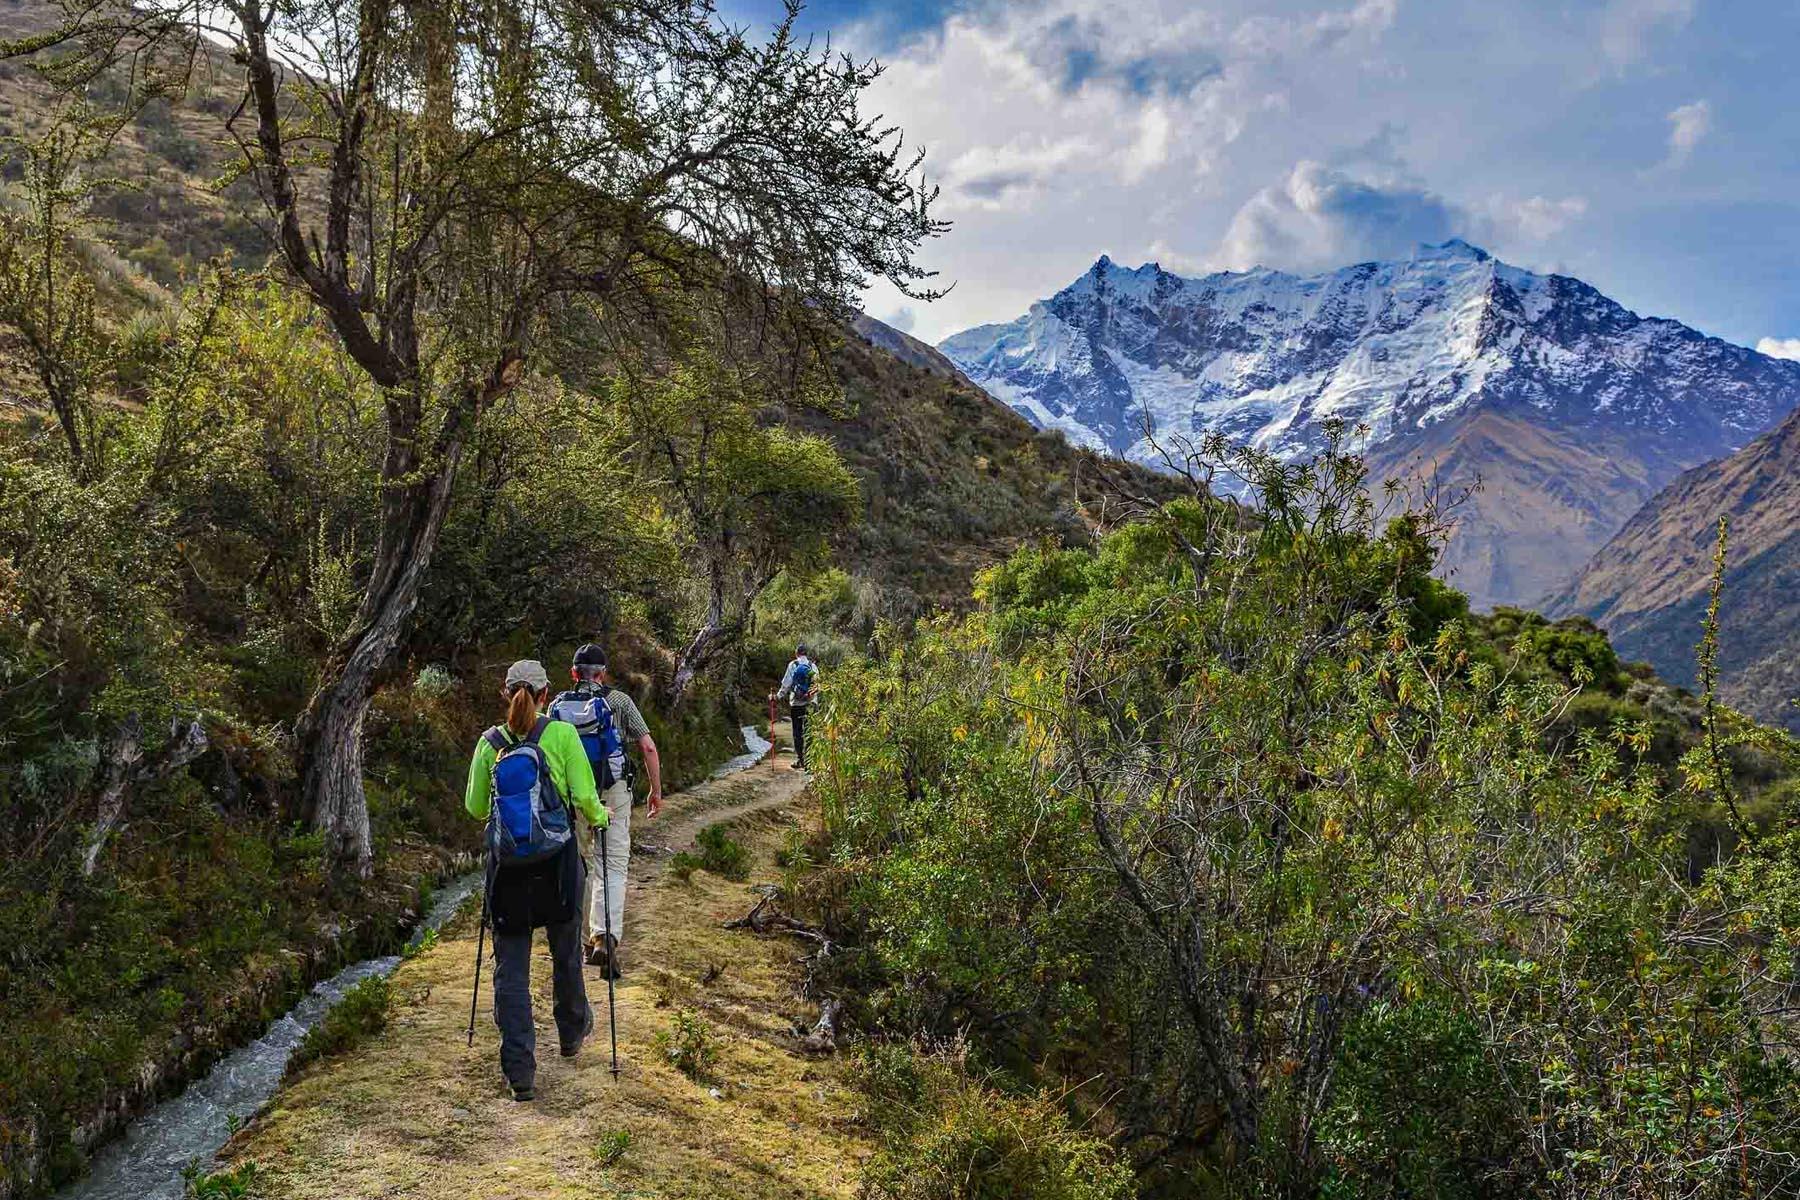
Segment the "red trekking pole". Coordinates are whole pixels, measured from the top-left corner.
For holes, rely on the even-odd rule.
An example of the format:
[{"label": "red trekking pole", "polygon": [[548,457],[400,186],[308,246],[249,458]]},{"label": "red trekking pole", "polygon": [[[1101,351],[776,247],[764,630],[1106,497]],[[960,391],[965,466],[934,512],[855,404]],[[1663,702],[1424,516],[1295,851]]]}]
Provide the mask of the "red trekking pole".
[{"label": "red trekking pole", "polygon": [[768,708],[769,726],[770,732],[769,737],[772,742],[775,736],[775,725],[777,717],[777,701],[773,693],[769,695],[768,702]]}]

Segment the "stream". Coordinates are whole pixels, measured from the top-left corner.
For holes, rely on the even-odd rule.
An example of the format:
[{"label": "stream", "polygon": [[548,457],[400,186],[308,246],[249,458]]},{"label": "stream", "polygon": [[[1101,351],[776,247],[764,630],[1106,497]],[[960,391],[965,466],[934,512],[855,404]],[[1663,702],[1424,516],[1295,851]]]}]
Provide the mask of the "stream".
[{"label": "stream", "polygon": [[746,747],[746,751],[725,762],[713,772],[711,778],[715,779],[741,772],[757,765],[773,747],[769,740],[761,736],[754,726],[742,726],[741,731]]},{"label": "stream", "polygon": [[[208,1167],[235,1129],[258,1113],[277,1090],[294,1047],[355,985],[370,976],[391,974],[403,959],[397,955],[362,960],[315,986],[290,1012],[275,1021],[258,1039],[226,1055],[205,1076],[168,1101],[158,1104],[92,1157],[87,1175],[56,1194],[57,1200],[181,1200],[186,1190],[182,1171],[194,1162]],[[414,944],[447,922],[480,885],[483,874],[478,869],[456,878],[441,889],[410,939]],[[756,766],[772,747],[752,726],[741,729],[748,750],[717,767],[711,778],[727,776]]]}]

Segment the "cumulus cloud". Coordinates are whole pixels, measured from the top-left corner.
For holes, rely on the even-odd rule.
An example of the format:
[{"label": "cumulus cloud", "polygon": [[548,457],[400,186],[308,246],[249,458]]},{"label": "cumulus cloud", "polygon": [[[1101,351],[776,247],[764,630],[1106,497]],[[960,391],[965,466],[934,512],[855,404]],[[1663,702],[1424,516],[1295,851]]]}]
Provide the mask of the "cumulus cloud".
[{"label": "cumulus cloud", "polygon": [[1691,156],[1694,150],[1712,129],[1712,112],[1710,103],[1705,98],[1678,107],[1666,115],[1669,123],[1668,150],[1664,165],[1672,168],[1684,165]]},{"label": "cumulus cloud", "polygon": [[1642,59],[1648,52],[1652,39],[1660,32],[1683,29],[1693,16],[1697,0],[1610,0],[1600,16],[1600,47],[1607,60],[1616,68],[1624,68]]},{"label": "cumulus cloud", "polygon": [[903,333],[910,333],[917,324],[917,313],[915,308],[909,305],[902,305],[897,308],[877,318],[883,323]]},{"label": "cumulus cloud", "polygon": [[1800,361],[1800,337],[1788,338],[1762,337],[1755,346],[1758,352],[1771,357]]},{"label": "cumulus cloud", "polygon": [[1473,207],[1458,204],[1405,177],[1366,178],[1314,161],[1301,161],[1278,183],[1261,189],[1236,212],[1212,259],[1214,266],[1238,271],[1257,265],[1296,271],[1328,269],[1356,261],[1405,257],[1422,244],[1438,243],[1456,236],[1482,244],[1539,242],[1559,233],[1587,213],[1587,201],[1583,197],[1513,199],[1497,195]]},{"label": "cumulus cloud", "polygon": [[1040,3],[988,3],[949,12],[941,26],[883,55],[887,68],[874,93],[881,108],[905,115],[909,137],[930,147],[941,172],[948,216],[961,211],[1017,211],[1038,201],[1053,178],[1058,194],[1074,195],[1090,184],[1140,183],[1165,170],[1204,182],[1258,114],[1283,112],[1295,59],[1325,57],[1373,44],[1394,20],[1397,0],[1323,1],[1296,15],[1229,15],[1233,4],[1197,6],[1187,0],[1151,0],[1129,7],[1096,0],[1044,0]]},{"label": "cumulus cloud", "polygon": [[1358,179],[1315,161],[1302,161],[1282,180],[1258,192],[1238,210],[1219,245],[1215,259],[1226,269],[1241,270],[1260,265],[1292,270],[1316,270],[1365,259],[1403,257],[1421,242],[1440,242],[1458,234],[1464,222],[1463,214],[1444,198],[1420,186],[1403,182],[1382,184]]}]

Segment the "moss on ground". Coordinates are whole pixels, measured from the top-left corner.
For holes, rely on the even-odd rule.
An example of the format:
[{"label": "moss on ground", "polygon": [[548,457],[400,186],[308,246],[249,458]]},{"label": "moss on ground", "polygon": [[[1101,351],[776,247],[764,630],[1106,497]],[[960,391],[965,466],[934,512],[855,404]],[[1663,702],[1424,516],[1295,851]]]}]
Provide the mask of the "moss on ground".
[{"label": "moss on ground", "polygon": [[[608,1071],[603,982],[591,971],[588,986],[601,1018],[596,1036],[575,1061],[557,1058],[550,1014],[548,962],[540,947],[533,966],[540,1053],[537,1102],[519,1105],[505,1098],[485,986],[473,1049],[465,1045],[476,927],[468,912],[450,926],[434,947],[402,965],[394,978],[395,1006],[387,1029],[348,1056],[319,1064],[301,1075],[228,1149],[230,1163],[259,1162],[261,1195],[289,1200],[350,1196],[611,1197],[850,1197],[872,1146],[855,1118],[859,1106],[836,1059],[809,1059],[797,1045],[818,1011],[799,995],[801,945],[720,927],[752,907],[754,883],[778,878],[775,857],[789,829],[805,817],[798,776],[774,764],[671,800],[664,817],[633,829],[640,842],[687,844],[707,822],[726,820],[751,857],[748,884],[702,873],[678,882],[660,857],[634,859],[625,952],[627,975],[617,990],[622,1077],[615,1083]],[[656,1055],[655,1039],[681,1008],[692,1008],[719,1051],[712,1085],[698,1085]],[[621,1130],[630,1140],[615,1156]]]}]

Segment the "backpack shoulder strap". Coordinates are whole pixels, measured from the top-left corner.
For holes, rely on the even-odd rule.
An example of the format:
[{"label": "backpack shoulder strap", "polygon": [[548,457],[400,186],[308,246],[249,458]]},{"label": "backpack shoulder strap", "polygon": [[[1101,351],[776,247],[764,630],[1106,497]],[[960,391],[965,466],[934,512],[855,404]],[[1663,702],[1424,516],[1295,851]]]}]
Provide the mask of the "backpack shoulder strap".
[{"label": "backpack shoulder strap", "polygon": [[484,732],[483,738],[495,750],[497,754],[502,753],[510,747],[511,743],[499,726],[493,726]]},{"label": "backpack shoulder strap", "polygon": [[550,722],[551,718],[546,715],[539,715],[531,731],[523,741],[533,745],[537,745]]}]

